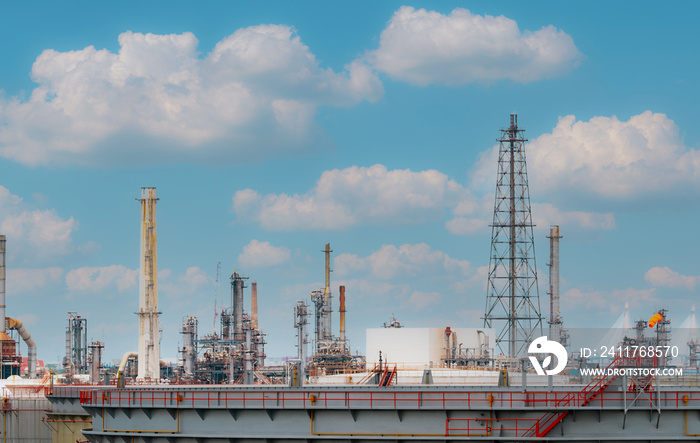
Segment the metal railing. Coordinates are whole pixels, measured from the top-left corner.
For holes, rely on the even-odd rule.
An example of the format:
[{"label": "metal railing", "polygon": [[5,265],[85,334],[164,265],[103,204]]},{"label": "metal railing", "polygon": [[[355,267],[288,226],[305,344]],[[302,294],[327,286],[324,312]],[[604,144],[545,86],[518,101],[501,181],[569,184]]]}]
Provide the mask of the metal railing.
[{"label": "metal railing", "polygon": [[[562,407],[577,408],[589,405],[604,408],[621,408],[626,397],[622,391],[601,392],[591,401],[589,396],[577,391],[488,392],[416,391],[384,391],[356,390],[350,391],[332,390],[230,390],[172,390],[124,389],[102,390],[81,390],[79,396],[80,404],[89,407],[163,407],[167,408],[182,407],[276,409],[293,408],[302,409],[311,408],[334,409],[482,409],[542,409]],[[680,407],[689,402],[700,402],[700,391],[665,391],[652,392],[648,398],[636,400],[638,407],[651,406],[660,400],[665,407]]]}]

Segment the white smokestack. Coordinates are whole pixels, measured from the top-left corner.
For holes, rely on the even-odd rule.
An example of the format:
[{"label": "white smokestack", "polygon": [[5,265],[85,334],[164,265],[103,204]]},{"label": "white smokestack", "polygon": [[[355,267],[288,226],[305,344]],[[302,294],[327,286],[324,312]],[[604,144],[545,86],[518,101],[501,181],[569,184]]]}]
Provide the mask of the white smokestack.
[{"label": "white smokestack", "polygon": [[139,338],[138,365],[138,378],[156,380],[160,378],[159,327],[158,316],[157,265],[156,203],[156,189],[152,187],[143,187],[140,200],[141,204],[141,243],[140,278]]}]

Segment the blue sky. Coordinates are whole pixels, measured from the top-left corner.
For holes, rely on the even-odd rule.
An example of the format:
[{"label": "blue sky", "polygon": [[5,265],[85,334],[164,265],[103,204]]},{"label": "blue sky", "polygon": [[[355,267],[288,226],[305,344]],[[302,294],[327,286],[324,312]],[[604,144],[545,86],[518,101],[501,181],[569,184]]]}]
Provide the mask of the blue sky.
[{"label": "blue sky", "polygon": [[[487,2],[167,2],[3,3],[0,10],[0,232],[8,236],[8,315],[23,320],[37,340],[40,359],[56,361],[62,357],[66,312],[75,310],[88,318],[89,338],[104,340],[107,360],[137,348],[139,209],[136,199],[142,186],[157,186],[162,357],[176,358],[183,315],[198,315],[201,333],[214,329],[214,308],[229,300],[228,277],[234,269],[259,282],[261,327],[267,332],[269,356],[295,355],[292,305],[323,285],[323,244],[333,247],[333,283],[347,286],[349,335],[353,348],[364,349],[364,328],[379,326],[393,314],[407,326],[479,326],[483,315],[496,170],[494,141],[514,111],[526,132],[541,304],[546,312],[548,225],[561,225],[562,310],[565,326],[611,325],[628,301],[633,317],[647,317],[663,306],[677,325],[687,317],[700,288],[695,221],[699,216],[700,134],[696,120],[699,35],[694,22],[699,6],[687,1],[673,8],[652,2],[635,4],[595,2],[580,6],[559,3]],[[222,262],[221,286],[216,297],[216,263]]]}]

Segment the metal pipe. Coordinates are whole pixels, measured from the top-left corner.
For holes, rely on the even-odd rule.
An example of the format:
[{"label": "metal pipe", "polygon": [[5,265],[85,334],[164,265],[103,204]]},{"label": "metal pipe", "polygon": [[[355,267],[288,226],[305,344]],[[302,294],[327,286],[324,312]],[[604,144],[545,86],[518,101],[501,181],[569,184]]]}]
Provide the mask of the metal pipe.
[{"label": "metal pipe", "polygon": [[[0,235],[0,318],[4,319],[6,315],[6,298],[5,294],[6,272],[5,262],[6,248],[6,235]],[[3,324],[1,332],[5,332],[6,328]]]},{"label": "metal pipe", "polygon": [[487,338],[483,330],[477,330],[477,338],[479,347],[478,356],[479,358],[483,358],[485,356],[483,351],[487,348],[486,339]]},{"label": "metal pipe", "polygon": [[345,351],[345,315],[346,311],[345,302],[345,286],[342,284],[339,288],[339,293],[340,293],[339,297],[340,307],[339,311],[340,313],[340,336],[341,346],[343,347],[343,351]]},{"label": "metal pipe", "polygon": [[251,284],[251,321],[253,330],[258,328],[258,309],[257,286],[257,281],[253,281]]},{"label": "metal pipe", "polygon": [[15,329],[26,343],[28,348],[28,374],[29,378],[36,378],[37,349],[35,340],[31,336],[31,335],[24,326],[21,321],[12,318],[6,317],[5,320],[9,329]]},{"label": "metal pipe", "polygon": [[134,357],[138,359],[140,355],[136,352],[126,352],[123,356],[118,369],[118,372],[120,372],[123,374],[129,359]]},{"label": "metal pipe", "polygon": [[156,221],[156,187],[141,187],[141,206],[141,248],[140,271],[140,308],[138,313],[139,317],[139,346],[138,379],[152,379],[156,380],[160,378],[160,365],[158,307],[157,274],[157,244]]}]

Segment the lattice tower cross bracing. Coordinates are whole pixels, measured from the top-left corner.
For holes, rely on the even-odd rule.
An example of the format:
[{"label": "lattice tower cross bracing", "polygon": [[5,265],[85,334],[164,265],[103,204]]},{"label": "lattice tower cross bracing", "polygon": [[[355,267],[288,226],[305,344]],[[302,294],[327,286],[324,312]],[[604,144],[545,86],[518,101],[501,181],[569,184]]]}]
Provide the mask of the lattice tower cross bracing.
[{"label": "lattice tower cross bracing", "polygon": [[492,230],[492,237],[484,325],[497,331],[496,344],[501,352],[511,358],[515,358],[524,356],[531,341],[536,338],[536,334],[542,335],[542,320],[540,308],[534,248],[533,226],[530,204],[524,146],[523,130],[518,128],[516,114],[510,114],[510,128],[501,130],[495,200]]},{"label": "lattice tower cross bracing", "polygon": [[140,200],[141,204],[141,243],[140,276],[139,337],[138,364],[138,379],[160,379],[159,322],[157,280],[157,244],[156,221],[156,189],[152,187],[142,187]]}]

